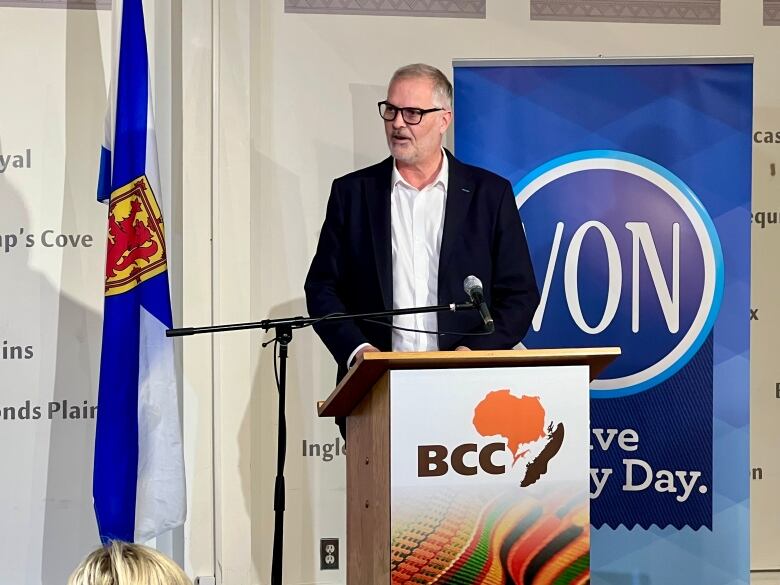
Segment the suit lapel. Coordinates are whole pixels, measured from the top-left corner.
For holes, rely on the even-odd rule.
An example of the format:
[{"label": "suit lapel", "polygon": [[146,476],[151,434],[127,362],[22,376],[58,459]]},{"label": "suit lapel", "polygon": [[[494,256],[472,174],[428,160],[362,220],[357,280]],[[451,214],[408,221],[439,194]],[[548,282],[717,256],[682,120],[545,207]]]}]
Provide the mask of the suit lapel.
[{"label": "suit lapel", "polygon": [[369,184],[363,194],[366,199],[366,206],[368,210],[370,227],[377,270],[385,311],[392,308],[392,275],[391,206],[392,158],[388,158],[380,165],[379,172],[374,176],[368,179]]},{"label": "suit lapel", "polygon": [[457,241],[463,237],[461,230],[464,221],[467,216],[474,192],[475,185],[463,167],[450,153],[446,151],[449,161],[449,173],[446,206],[439,262],[439,289],[442,290],[441,283],[454,248]]}]

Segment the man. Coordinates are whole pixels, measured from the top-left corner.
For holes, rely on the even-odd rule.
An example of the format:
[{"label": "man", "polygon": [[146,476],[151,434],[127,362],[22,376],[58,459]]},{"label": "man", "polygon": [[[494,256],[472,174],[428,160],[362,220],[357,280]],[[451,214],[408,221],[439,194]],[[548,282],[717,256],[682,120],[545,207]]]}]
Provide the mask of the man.
[{"label": "man", "polygon": [[468,349],[511,349],[526,333],[539,300],[538,291],[524,234],[510,182],[488,171],[459,162],[442,147],[443,136],[452,122],[452,85],[440,70],[420,63],[397,69],[388,86],[387,99],[379,103],[391,156],[382,162],[334,180],[317,250],[304,286],[310,315],[369,312],[464,301],[463,279],[473,274],[483,282],[485,298],[495,323],[494,333],[480,336],[484,325],[477,311],[413,315],[393,318],[393,325],[432,333],[398,330],[367,321],[322,323],[314,327],[338,363],[338,380],[367,351],[414,351]]}]

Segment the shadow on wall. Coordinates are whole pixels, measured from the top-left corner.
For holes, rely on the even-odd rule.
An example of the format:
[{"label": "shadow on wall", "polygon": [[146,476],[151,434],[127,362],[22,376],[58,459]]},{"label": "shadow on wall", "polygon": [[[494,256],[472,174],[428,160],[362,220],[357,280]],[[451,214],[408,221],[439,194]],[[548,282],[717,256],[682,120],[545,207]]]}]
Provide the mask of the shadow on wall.
[{"label": "shadow on wall", "polygon": [[374,164],[389,156],[387,143],[384,131],[384,124],[378,113],[377,103],[385,99],[387,92],[385,86],[358,84],[350,84],[349,88],[352,100],[354,156],[354,170]]},{"label": "shadow on wall", "polygon": [[[46,478],[47,430],[48,425],[46,406],[50,399],[47,386],[51,371],[46,365],[55,345],[51,337],[41,333],[50,319],[56,316],[57,294],[45,276],[30,265],[30,250],[26,247],[24,238],[32,232],[29,213],[20,193],[15,189],[5,174],[0,174],[0,270],[5,286],[0,287],[0,339],[3,349],[0,359],[3,387],[0,439],[0,456],[6,471],[0,489],[0,498],[3,503],[2,529],[5,539],[0,556],[0,580],[23,583],[31,572],[35,576],[35,559],[28,559],[28,541],[34,542],[41,524],[41,506]],[[15,347],[23,348],[26,354],[9,354]],[[40,410],[36,421],[36,406]],[[0,153],[4,151],[0,140]],[[19,238],[15,243],[11,235]]]},{"label": "shadow on wall", "polygon": [[[95,217],[106,212],[90,209],[103,207],[94,198],[107,92],[104,82],[104,72],[95,2],[85,11],[85,0],[67,4],[83,10],[68,10],[66,18],[65,54],[65,160],[61,225],[56,227],[63,233],[91,233],[95,243],[92,249],[65,248],[62,252],[60,287],[62,291],[81,290],[86,294],[102,297],[102,270],[96,269],[104,264],[104,225],[95,225]],[[52,419],[48,455],[48,470],[42,550],[42,581],[44,585],[62,584],[80,559],[99,543],[92,503],[92,471],[95,420],[60,419]],[[63,292],[59,297],[59,309],[56,319],[57,332],[55,353],[41,357],[55,363],[52,401],[73,405],[96,404],[102,317],[88,306]]]},{"label": "shadow on wall", "polygon": [[[317,419],[316,402],[326,397],[335,382],[335,366],[312,329],[295,330],[289,353],[286,408],[288,438],[285,474],[286,478],[285,547],[284,556],[285,582],[319,582],[319,537],[344,534],[344,460],[327,463],[301,456],[301,443],[339,434],[331,420]],[[351,154],[317,142],[314,149],[315,160],[304,162],[313,175],[309,178],[324,186],[322,193],[302,192],[300,176],[254,149],[252,162],[252,187],[259,195],[251,201],[251,319],[288,317],[307,314],[303,292],[303,283],[316,246],[317,233],[324,216],[324,202],[330,182],[336,174],[335,167],[349,160]],[[251,404],[242,421],[239,439],[243,445],[246,434],[250,435],[251,453],[242,453],[241,470],[253,472],[242,480],[244,497],[252,506],[252,554],[254,569],[261,579],[267,579],[270,573],[274,523],[273,498],[276,469],[276,443],[278,396],[274,378],[273,346],[262,349],[260,343],[273,335],[257,332],[251,335],[251,350],[254,356]],[[341,510],[317,510],[315,506],[330,506]]]},{"label": "shadow on wall", "polygon": [[[254,149],[252,155],[252,186],[258,186],[260,195],[251,200],[251,313],[253,319],[278,318],[307,314],[303,298],[296,298],[265,310],[267,298],[276,292],[289,290],[289,283],[300,280],[300,295],[308,250],[306,231],[299,227],[305,224],[304,213],[311,202],[303,201],[299,176]],[[273,332],[254,331],[251,336],[254,371],[251,402],[242,422],[240,432],[251,434],[251,454],[242,453],[241,470],[255,470],[251,477],[241,477],[245,500],[252,503],[252,558],[256,573],[264,580],[270,575],[274,522],[273,499],[276,470],[276,443],[278,395],[275,383],[273,343],[263,349],[260,343],[273,337]],[[293,582],[291,567],[296,566],[307,549],[300,537],[309,533],[298,526],[298,518],[311,518],[311,510],[306,509],[311,498],[308,492],[309,480],[300,474],[295,455],[296,438],[300,435],[302,370],[307,362],[303,332],[295,331],[288,358],[286,411],[288,428],[285,529],[287,546],[284,555],[285,581]],[[299,484],[303,491],[290,489]],[[244,459],[250,456],[250,466]]]},{"label": "shadow on wall", "polygon": [[[310,432],[311,420],[316,414],[302,381],[310,361],[308,334],[296,329],[288,350],[286,393],[287,450],[285,472],[286,487],[285,536],[286,545],[284,553],[285,582],[299,582],[297,571],[302,571],[312,563],[315,516],[311,506],[314,486],[307,467],[298,455],[298,446],[303,436]],[[255,470],[250,493],[250,477],[242,480],[245,498],[252,501],[255,508],[253,515],[253,556],[255,569],[262,579],[270,574],[274,522],[273,489],[277,460],[277,432],[278,394],[275,382],[273,342],[263,349],[260,341],[273,339],[273,330],[267,334],[252,334],[253,351],[257,351],[257,365],[252,385],[251,405],[242,422],[240,433],[251,432],[252,440],[251,469]],[[306,314],[305,303],[301,297],[273,307],[266,317],[272,319]],[[241,469],[251,468],[242,462]]]},{"label": "shadow on wall", "polygon": [[[10,491],[2,498],[10,510],[18,510],[21,516],[6,515],[3,524],[20,532],[22,544],[39,537],[42,523],[41,582],[45,585],[61,585],[80,560],[98,541],[91,501],[91,466],[94,436],[94,420],[63,418],[64,399],[82,413],[83,400],[93,405],[93,377],[97,372],[94,356],[99,349],[100,321],[99,315],[54,286],[49,278],[30,264],[30,250],[20,243],[13,251],[1,256],[0,266],[3,274],[13,279],[14,287],[0,290],[0,306],[12,308],[0,322],[3,339],[14,345],[30,346],[30,362],[10,362],[2,368],[7,385],[3,403],[17,405],[29,403],[40,408],[40,418],[11,426],[6,426],[2,443],[4,465],[18,471],[7,476],[4,488]],[[17,233],[20,228],[36,238],[36,247],[40,247],[39,232],[49,227],[56,231],[58,226],[42,226],[35,231],[20,193],[0,174],[0,198],[3,210],[0,233]],[[28,575],[32,567],[13,565],[25,562],[28,557],[20,552],[3,563],[4,573]],[[14,501],[29,501],[29,508],[19,508]],[[42,255],[58,254],[57,250],[45,250]],[[6,549],[14,550],[14,543],[6,543]],[[80,253],[64,251],[63,256]]]}]

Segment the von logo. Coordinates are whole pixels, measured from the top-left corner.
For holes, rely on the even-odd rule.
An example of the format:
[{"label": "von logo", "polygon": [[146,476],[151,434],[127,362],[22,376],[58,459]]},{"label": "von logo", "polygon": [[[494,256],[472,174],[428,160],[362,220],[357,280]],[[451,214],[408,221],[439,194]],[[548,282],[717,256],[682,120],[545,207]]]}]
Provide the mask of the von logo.
[{"label": "von logo", "polygon": [[556,159],[537,169],[516,186],[517,199],[528,235],[542,299],[525,342],[528,347],[555,347],[565,338],[570,346],[620,346],[624,354],[590,386],[601,397],[623,396],[644,391],[671,377],[691,359],[709,335],[718,312],[723,288],[723,270],[721,248],[713,223],[694,193],[673,173],[647,159],[617,151],[585,151]]},{"label": "von logo", "polygon": [[[581,347],[620,346],[623,354],[591,383],[591,423],[594,428],[633,428],[643,437],[642,451],[652,469],[700,469],[703,486],[712,484],[712,451],[691,446],[712,444],[712,387],[713,355],[712,330],[719,311],[724,284],[724,269],[720,242],[712,220],[692,189],[670,170],[640,156],[616,151],[585,151],[555,159],[533,171],[514,188],[524,221],[542,299],[524,343],[529,347]],[[712,500],[709,494],[678,502],[655,490],[623,490],[616,481],[592,502],[592,525],[667,526],[712,527]],[[626,465],[616,450],[591,452],[592,469],[621,469]]]}]

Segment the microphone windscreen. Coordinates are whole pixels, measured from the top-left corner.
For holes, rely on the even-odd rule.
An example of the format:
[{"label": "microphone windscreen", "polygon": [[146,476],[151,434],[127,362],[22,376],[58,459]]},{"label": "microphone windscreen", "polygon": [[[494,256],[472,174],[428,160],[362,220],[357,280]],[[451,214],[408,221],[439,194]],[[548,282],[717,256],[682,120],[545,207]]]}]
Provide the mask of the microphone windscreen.
[{"label": "microphone windscreen", "polygon": [[464,280],[463,284],[464,292],[470,297],[473,291],[477,289],[482,290],[482,284],[479,278],[473,275],[468,275]]}]

